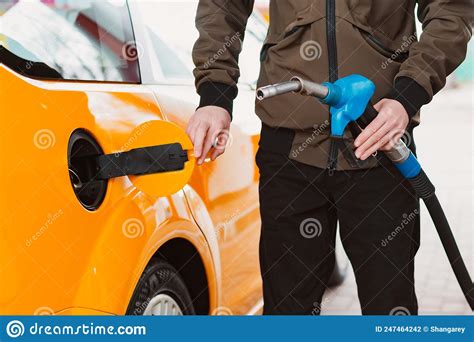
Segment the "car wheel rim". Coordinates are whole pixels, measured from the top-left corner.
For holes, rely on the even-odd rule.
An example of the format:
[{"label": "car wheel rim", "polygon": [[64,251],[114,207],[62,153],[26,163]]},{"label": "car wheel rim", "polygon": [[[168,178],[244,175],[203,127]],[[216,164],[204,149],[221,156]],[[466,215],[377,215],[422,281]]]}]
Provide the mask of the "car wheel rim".
[{"label": "car wheel rim", "polygon": [[166,294],[159,294],[152,299],[147,306],[144,312],[144,315],[157,316],[178,316],[183,315],[182,310],[177,302],[170,296]]}]

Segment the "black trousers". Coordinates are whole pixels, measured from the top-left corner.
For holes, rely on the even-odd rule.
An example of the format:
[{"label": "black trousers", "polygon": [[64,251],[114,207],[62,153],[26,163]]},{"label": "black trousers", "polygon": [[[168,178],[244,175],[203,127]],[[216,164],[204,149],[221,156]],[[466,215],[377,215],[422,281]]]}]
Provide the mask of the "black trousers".
[{"label": "black trousers", "polygon": [[418,308],[414,285],[414,257],[419,247],[419,200],[409,185],[392,165],[357,171],[338,171],[331,175],[325,170],[291,160],[285,155],[266,150],[261,147],[257,155],[257,163],[260,170],[260,205],[262,224],[260,243],[260,263],[263,282],[264,304],[264,314],[297,314],[304,315],[317,313],[335,264],[335,236],[338,221],[342,243],[354,270],[362,313],[368,315],[417,314]]}]

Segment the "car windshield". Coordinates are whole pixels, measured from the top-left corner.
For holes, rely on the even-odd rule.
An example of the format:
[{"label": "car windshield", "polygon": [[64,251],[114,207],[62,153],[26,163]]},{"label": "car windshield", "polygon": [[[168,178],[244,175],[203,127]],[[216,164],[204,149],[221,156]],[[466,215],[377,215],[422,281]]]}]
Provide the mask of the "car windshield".
[{"label": "car windshield", "polygon": [[[192,80],[192,71],[194,67],[192,59],[192,49],[199,35],[195,25],[195,19],[197,7],[197,1],[181,0],[160,0],[158,1],[145,1],[139,3],[145,23],[150,33],[152,44],[161,65],[161,72],[167,79],[185,79]],[[240,58],[241,77],[239,82],[255,86],[259,70],[259,56],[261,47],[265,37],[267,28],[262,18],[254,13],[249,19],[242,52]]]},{"label": "car windshield", "polygon": [[[0,45],[9,52],[8,56],[15,56],[30,63],[43,63],[65,79],[70,80],[128,82],[135,83],[139,82],[139,72],[132,27],[127,5],[125,1],[82,0],[0,0]],[[19,71],[30,76],[42,76],[28,73],[29,66],[34,64],[28,64]]]}]

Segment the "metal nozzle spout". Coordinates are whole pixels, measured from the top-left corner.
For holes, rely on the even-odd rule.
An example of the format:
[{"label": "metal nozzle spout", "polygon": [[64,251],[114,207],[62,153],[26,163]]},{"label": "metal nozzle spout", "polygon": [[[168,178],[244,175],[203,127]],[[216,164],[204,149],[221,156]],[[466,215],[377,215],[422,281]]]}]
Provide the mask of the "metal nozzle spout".
[{"label": "metal nozzle spout", "polygon": [[293,81],[280,83],[272,85],[267,86],[257,89],[256,95],[258,100],[261,100],[273,97],[279,95],[292,92],[299,92],[301,89],[301,84],[298,80]]},{"label": "metal nozzle spout", "polygon": [[293,77],[289,82],[285,82],[267,86],[257,89],[256,96],[258,100],[262,100],[287,93],[294,92],[299,93],[303,95],[316,97],[322,99],[326,98],[329,92],[328,88],[323,85],[305,80],[299,77]]}]

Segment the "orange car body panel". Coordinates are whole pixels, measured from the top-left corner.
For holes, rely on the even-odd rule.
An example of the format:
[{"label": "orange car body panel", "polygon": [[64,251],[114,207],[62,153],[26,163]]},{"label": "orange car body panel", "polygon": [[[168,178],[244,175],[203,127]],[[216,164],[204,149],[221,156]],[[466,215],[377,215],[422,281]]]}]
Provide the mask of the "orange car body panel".
[{"label": "orange car body panel", "polygon": [[[184,189],[194,217],[197,223],[208,236],[212,236],[218,246],[222,269],[222,300],[219,314],[234,314],[239,315],[246,314],[259,303],[261,304],[261,281],[259,265],[258,248],[260,229],[260,220],[258,194],[258,169],[254,162],[258,144],[259,134],[248,134],[247,131],[255,132],[254,126],[249,131],[248,122],[238,123],[235,119],[230,132],[223,132],[228,140],[225,153],[213,162],[207,162],[196,168],[189,182],[189,186]],[[180,125],[185,129],[188,119],[194,112],[194,106],[177,101],[177,96],[164,96],[157,91],[156,96],[164,115],[171,121]],[[182,94],[186,94],[186,89],[182,89]]]},{"label": "orange car body panel", "polygon": [[[106,153],[120,151],[138,126],[150,120],[170,120],[183,128],[187,120],[179,117],[179,103],[166,102],[165,107],[174,109],[163,112],[156,96],[146,86],[73,82],[47,82],[27,79],[0,65],[0,82],[2,129],[0,144],[2,159],[0,174],[2,180],[0,244],[0,314],[33,314],[40,310],[66,314],[124,314],[139,278],[150,259],[164,243],[176,238],[186,239],[196,248],[204,264],[209,287],[211,314],[223,307],[240,314],[248,312],[261,296],[257,251],[258,200],[256,188],[256,168],[253,162],[243,161],[240,149],[253,158],[256,148],[256,136],[237,135],[237,149],[217,163],[195,169],[189,184],[173,195],[155,198],[136,188],[127,176],[110,180],[105,200],[97,211],[89,212],[81,206],[74,195],[68,174],[67,147],[71,132],[81,127],[92,133]],[[124,223],[131,219],[139,220],[139,232],[132,239],[124,233]],[[239,177],[239,171],[250,175],[239,185],[228,177]],[[251,253],[242,256],[242,246],[250,247]]]}]

